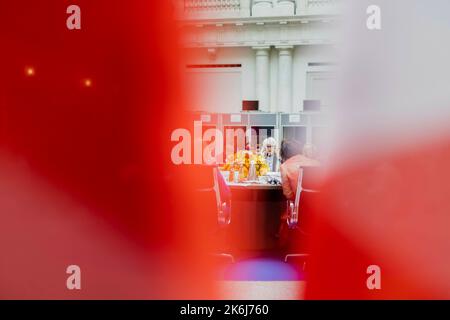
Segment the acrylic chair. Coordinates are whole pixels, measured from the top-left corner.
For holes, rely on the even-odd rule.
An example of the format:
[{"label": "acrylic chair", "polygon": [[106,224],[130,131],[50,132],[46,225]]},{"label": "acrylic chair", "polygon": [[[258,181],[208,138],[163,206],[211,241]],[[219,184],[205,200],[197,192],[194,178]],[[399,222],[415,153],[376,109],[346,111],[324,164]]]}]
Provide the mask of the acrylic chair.
[{"label": "acrylic chair", "polygon": [[[323,178],[323,168],[316,166],[312,166],[308,167],[299,168],[299,171],[297,185],[297,189],[294,201],[290,200],[287,201],[287,209],[288,211],[287,224],[290,230],[297,230],[299,235],[303,240],[309,235],[305,228],[304,219],[310,216],[320,194],[320,184]],[[307,253],[290,253],[285,255],[285,262],[292,258],[299,258],[304,260],[303,269],[305,269],[306,264],[306,260],[310,255]]]}]

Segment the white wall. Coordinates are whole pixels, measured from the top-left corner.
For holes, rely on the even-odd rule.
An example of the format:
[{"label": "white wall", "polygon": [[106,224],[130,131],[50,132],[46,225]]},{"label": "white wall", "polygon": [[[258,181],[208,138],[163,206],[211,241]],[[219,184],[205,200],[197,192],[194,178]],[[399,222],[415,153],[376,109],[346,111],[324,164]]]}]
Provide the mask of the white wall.
[{"label": "white wall", "polygon": [[[256,100],[255,93],[255,50],[248,47],[229,47],[225,48],[218,48],[214,59],[209,55],[206,48],[202,48],[186,49],[185,64],[242,64],[242,68],[231,68],[233,69],[219,68],[207,71],[203,70],[188,69],[188,72],[211,72],[210,76],[217,75],[217,80],[202,80],[208,83],[200,86],[209,91],[204,93],[206,100],[210,102],[211,106],[203,111],[216,112],[238,112],[241,108],[240,102],[237,107],[235,100],[240,96],[240,100]],[[325,66],[313,67],[309,67],[307,63],[316,62],[335,62],[334,51],[331,46],[321,45],[305,45],[303,46],[296,46],[293,52],[293,81],[292,86],[293,101],[292,112],[300,111],[303,106],[303,100],[307,98],[306,90],[307,72],[314,72],[329,71],[330,67]],[[270,54],[270,112],[277,112],[277,93],[278,49],[272,48]],[[235,73],[239,73],[239,76],[232,76],[225,74],[230,72]],[[220,86],[220,88],[212,88],[215,86]],[[208,79],[207,76],[202,79]]]},{"label": "white wall", "polygon": [[332,68],[328,66],[309,67],[307,63],[323,63],[336,62],[336,58],[334,55],[334,51],[332,46],[318,46],[296,46],[294,53],[294,59],[293,92],[293,112],[302,110],[303,106],[303,100],[308,99],[308,96],[306,91],[307,87],[307,72],[329,72]]},{"label": "white wall", "polygon": [[186,88],[189,93],[191,100],[191,111],[205,111],[213,113],[220,113],[226,110],[229,112],[240,112],[242,103],[242,75],[240,70],[235,68],[207,68],[209,69],[188,70],[185,74],[185,80]]},{"label": "white wall", "polygon": [[[236,48],[218,48],[214,59],[209,55],[206,48],[185,49],[185,64],[242,64],[241,68],[218,68],[196,69],[187,69],[186,73],[208,73],[212,76],[216,75],[218,79],[207,81],[208,77],[203,77],[204,83],[197,82],[194,84],[188,80],[189,76],[185,78],[188,90],[200,93],[203,89],[204,98],[214,104],[201,111],[216,112],[240,112],[242,105],[242,100],[255,100],[255,78],[254,74],[255,66],[255,54],[253,49],[244,47]],[[218,110],[218,106],[224,106],[223,110]],[[196,89],[192,89],[192,85],[200,87]],[[231,76],[230,73],[235,74],[239,74],[239,76]],[[236,105],[236,98],[240,99]]]}]

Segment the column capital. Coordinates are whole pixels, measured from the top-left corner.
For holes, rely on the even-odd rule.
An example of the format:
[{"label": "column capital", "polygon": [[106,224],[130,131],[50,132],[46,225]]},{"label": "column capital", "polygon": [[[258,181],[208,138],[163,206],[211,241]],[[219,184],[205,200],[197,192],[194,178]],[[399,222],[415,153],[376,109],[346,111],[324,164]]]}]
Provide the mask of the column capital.
[{"label": "column capital", "polygon": [[278,50],[279,50],[279,56],[292,56],[293,51],[294,47],[295,46],[291,46],[285,45],[283,46],[278,46],[274,47]]},{"label": "column capital", "polygon": [[281,50],[290,50],[294,49],[294,46],[292,45],[279,45],[275,46],[276,49]]},{"label": "column capital", "polygon": [[253,46],[252,49],[257,51],[261,50],[259,51],[268,51],[270,50],[270,46]]}]

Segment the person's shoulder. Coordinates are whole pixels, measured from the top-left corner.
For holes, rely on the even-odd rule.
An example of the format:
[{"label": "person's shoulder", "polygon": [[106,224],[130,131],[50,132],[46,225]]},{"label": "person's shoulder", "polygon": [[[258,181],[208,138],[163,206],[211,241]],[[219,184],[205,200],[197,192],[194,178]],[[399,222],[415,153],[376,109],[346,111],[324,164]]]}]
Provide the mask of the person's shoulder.
[{"label": "person's shoulder", "polygon": [[280,171],[293,171],[291,170],[296,169],[301,165],[302,161],[302,158],[298,155],[297,155],[290,158],[280,165]]},{"label": "person's shoulder", "polygon": [[299,154],[300,155],[296,155],[288,159],[285,163],[289,165],[292,164],[296,164],[303,161],[303,156]]},{"label": "person's shoulder", "polygon": [[321,164],[318,160],[305,157],[302,161],[301,166],[304,167],[312,167],[321,166]]}]

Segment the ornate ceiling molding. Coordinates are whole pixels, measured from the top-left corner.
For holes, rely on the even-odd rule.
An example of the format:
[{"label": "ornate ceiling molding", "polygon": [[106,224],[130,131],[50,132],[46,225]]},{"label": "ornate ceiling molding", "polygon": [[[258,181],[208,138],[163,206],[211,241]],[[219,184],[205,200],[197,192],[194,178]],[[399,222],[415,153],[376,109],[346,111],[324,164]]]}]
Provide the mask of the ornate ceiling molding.
[{"label": "ornate ceiling molding", "polygon": [[184,35],[183,44],[187,47],[242,47],[265,46],[273,46],[288,45],[293,46],[319,44],[331,44],[335,43],[337,26],[337,18],[333,16],[317,16],[307,18],[293,17],[285,18],[243,19],[220,21],[202,21],[202,23],[183,23],[181,26]]}]

